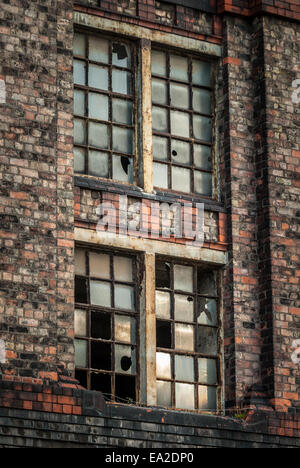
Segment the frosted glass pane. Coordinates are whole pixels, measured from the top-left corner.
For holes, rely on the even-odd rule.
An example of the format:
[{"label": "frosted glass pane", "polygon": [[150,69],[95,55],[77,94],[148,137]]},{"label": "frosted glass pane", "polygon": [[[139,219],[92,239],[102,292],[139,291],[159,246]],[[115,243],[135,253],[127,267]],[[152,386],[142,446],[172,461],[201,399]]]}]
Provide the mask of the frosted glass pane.
[{"label": "frosted glass pane", "polygon": [[77,144],[85,144],[86,142],[86,127],[85,122],[84,120],[74,119],[74,143]]},{"label": "frosted glass pane", "polygon": [[194,181],[195,193],[197,193],[205,195],[211,197],[212,195],[212,175],[213,174],[196,171],[194,171]]},{"label": "frosted glass pane", "polygon": [[189,292],[193,292],[193,267],[186,266],[182,265],[174,265],[174,289]]},{"label": "frosted glass pane", "polygon": [[166,54],[163,52],[153,50],[152,53],[152,74],[162,76],[167,76],[166,65]]},{"label": "frosted glass pane", "polygon": [[157,163],[153,163],[153,180],[154,186],[161,188],[168,188],[168,166],[166,165],[161,164]]},{"label": "frosted glass pane", "polygon": [[84,91],[74,90],[74,114],[77,115],[84,116],[85,114],[85,95]]},{"label": "frosted glass pane", "polygon": [[217,304],[216,300],[212,299],[200,298],[199,296],[198,301],[198,310],[197,314],[198,318],[198,323],[204,325],[208,325],[217,326],[218,322],[218,311]]},{"label": "frosted glass pane", "polygon": [[112,103],[113,115],[113,121],[116,122],[131,125],[132,123],[133,112],[132,103],[129,101],[121,99],[113,99]]},{"label": "frosted glass pane", "polygon": [[199,358],[198,360],[199,378],[199,382],[206,384],[212,384],[212,385],[217,383],[217,362],[215,359],[211,359]]},{"label": "frosted glass pane", "polygon": [[201,89],[193,88],[193,110],[204,114],[211,114],[211,92],[207,90]]},{"label": "frosted glass pane", "polygon": [[109,83],[108,74],[108,70],[107,68],[96,65],[89,65],[89,86],[95,88],[103,90],[108,90]]},{"label": "frosted glass pane", "polygon": [[115,315],[115,340],[118,341],[126,343],[130,343],[134,344],[136,340],[136,322],[134,318],[132,317],[117,315]]},{"label": "frosted glass pane", "polygon": [[130,346],[119,345],[115,345],[115,371],[119,373],[132,374],[136,373],[136,353],[135,349]]},{"label": "frosted glass pane", "polygon": [[97,151],[89,151],[89,174],[95,176],[99,177],[108,178],[109,176],[109,155],[110,154]]},{"label": "frosted glass pane", "polygon": [[104,279],[109,279],[111,278],[110,271],[110,256],[105,254],[93,252],[90,252],[89,254],[90,276],[92,277]]},{"label": "frosted glass pane", "polygon": [[195,60],[193,61],[192,72],[192,80],[193,84],[204,86],[210,86],[211,84],[211,64],[207,62],[203,62]]},{"label": "frosted glass pane", "polygon": [[113,174],[112,178],[119,181],[124,182],[133,183],[133,162],[132,158],[114,155],[113,158]]},{"label": "frosted glass pane", "polygon": [[168,159],[168,139],[155,136],[153,136],[153,155],[154,159],[158,159],[160,160],[167,161]]},{"label": "frosted glass pane", "polygon": [[112,64],[116,66],[126,68],[130,68],[131,64],[131,53],[130,49],[128,45],[117,42],[112,44]]},{"label": "frosted glass pane", "polygon": [[86,274],[86,255],[84,250],[79,249],[75,249],[75,274],[85,276]]},{"label": "frosted glass pane", "polygon": [[218,350],[217,339],[218,334],[217,329],[209,327],[198,326],[198,352],[201,354],[212,355],[216,355]]},{"label": "frosted glass pane", "polygon": [[153,107],[152,111],[153,129],[160,132],[168,132],[168,113],[167,109],[165,109],[157,107]]},{"label": "frosted glass pane", "polygon": [[90,281],[90,296],[91,304],[106,307],[111,307],[111,288],[110,284],[106,282]]},{"label": "frosted glass pane", "polygon": [[115,126],[113,128],[113,149],[116,151],[123,153],[132,154],[133,152],[133,131],[130,129],[123,128]]},{"label": "frosted glass pane", "polygon": [[76,367],[80,367],[87,368],[88,366],[88,345],[87,341],[81,340],[76,340],[76,338],[74,342],[75,348],[75,365]]},{"label": "frosted glass pane", "polygon": [[133,279],[133,263],[131,258],[127,257],[115,256],[114,259],[114,276],[115,280],[123,282],[131,282]]},{"label": "frosted glass pane", "polygon": [[193,322],[194,320],[194,301],[193,297],[189,296],[175,294],[175,320],[187,322]]},{"label": "frosted glass pane", "polygon": [[76,60],[74,60],[74,83],[80,85],[85,85],[86,83],[86,67],[85,62]]},{"label": "frosted glass pane", "polygon": [[212,119],[206,117],[194,115],[193,120],[193,125],[194,137],[198,139],[202,140],[206,142],[211,142],[212,138]]},{"label": "frosted glass pane", "polygon": [[189,114],[177,111],[171,111],[171,134],[173,135],[177,135],[182,137],[189,138],[190,136],[190,118]]},{"label": "frosted glass pane", "polygon": [[194,145],[194,163],[196,167],[202,169],[207,170],[211,170],[212,168],[212,159],[211,148],[207,146],[201,145]]},{"label": "frosted glass pane", "polygon": [[190,170],[179,167],[172,167],[172,189],[178,191],[190,193],[191,191],[191,181]]},{"label": "frosted glass pane", "polygon": [[90,36],[89,39],[89,59],[93,61],[96,61],[104,63],[109,63],[109,41],[95,36]]},{"label": "frosted glass pane", "polygon": [[176,323],[175,326],[175,347],[177,350],[188,351],[194,351],[194,327],[190,325],[180,324]]},{"label": "frosted glass pane", "polygon": [[74,328],[75,336],[86,337],[87,335],[87,314],[85,310],[80,310],[76,309],[75,312]]},{"label": "frosted glass pane", "polygon": [[156,353],[156,369],[157,377],[160,378],[167,378],[165,379],[171,378],[171,358],[170,354],[164,353]]},{"label": "frosted glass pane", "polygon": [[175,388],[175,390],[176,408],[180,409],[193,410],[195,409],[195,398],[194,385],[178,383],[176,383]]},{"label": "frosted glass pane", "polygon": [[174,79],[184,81],[188,81],[188,60],[186,57],[182,57],[177,55],[171,55],[170,58],[170,77]]},{"label": "frosted glass pane", "polygon": [[153,103],[162,104],[168,104],[168,93],[167,84],[164,80],[152,79],[152,99]]},{"label": "frosted glass pane", "polygon": [[85,171],[85,160],[86,154],[85,150],[78,148],[74,148],[74,169],[75,173],[84,173]]},{"label": "frosted glass pane", "polygon": [[131,74],[125,71],[116,70],[112,70],[112,91],[116,93],[130,95],[131,93]]},{"label": "frosted glass pane", "polygon": [[133,310],[134,308],[134,290],[132,287],[123,285],[115,285],[115,307],[120,309],[124,309]]},{"label": "frosted glass pane", "polygon": [[85,35],[77,33],[75,33],[74,36],[74,55],[83,56],[85,56],[86,50],[86,39]]},{"label": "frosted glass pane", "polygon": [[170,83],[170,88],[171,106],[180,108],[185,109],[189,109],[190,105],[189,92],[189,88],[187,85],[183,85],[174,83]]},{"label": "frosted glass pane", "polygon": [[100,120],[105,120],[105,121],[109,120],[109,112],[108,108],[109,104],[109,100],[107,96],[101,94],[95,93],[89,93],[89,117],[92,118]]},{"label": "frosted glass pane", "polygon": [[212,387],[200,386],[198,387],[199,409],[203,410],[212,411],[216,411],[217,409],[217,399],[216,388]]},{"label": "frosted glass pane", "polygon": [[171,407],[172,405],[171,382],[157,381],[157,404],[158,406]]},{"label": "frosted glass pane", "polygon": [[205,269],[203,269],[199,267],[198,269],[197,276],[197,292],[200,294],[212,296],[217,296],[217,273],[216,271],[212,271]]},{"label": "frosted glass pane", "polygon": [[170,311],[170,293],[166,292],[158,291],[156,291],[156,314],[157,318],[167,319],[171,318]]},{"label": "frosted glass pane", "polygon": [[177,140],[172,140],[171,143],[171,148],[172,160],[174,163],[183,164],[190,164],[190,144],[188,143]]},{"label": "frosted glass pane", "polygon": [[89,144],[92,146],[100,148],[107,149],[109,148],[109,135],[108,126],[104,124],[100,124],[92,122],[90,122],[89,125]]},{"label": "frosted glass pane", "polygon": [[194,380],[194,357],[176,355],[175,358],[175,379],[184,381],[193,382]]}]

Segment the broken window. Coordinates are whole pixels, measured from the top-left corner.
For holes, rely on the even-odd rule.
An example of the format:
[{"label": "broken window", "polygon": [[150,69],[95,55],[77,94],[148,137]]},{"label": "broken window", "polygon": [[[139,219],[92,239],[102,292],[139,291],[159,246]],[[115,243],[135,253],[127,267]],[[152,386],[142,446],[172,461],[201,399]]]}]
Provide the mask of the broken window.
[{"label": "broken window", "polygon": [[75,303],[76,303],[74,324],[75,328],[75,355],[76,377],[83,386],[89,389],[101,391],[107,400],[129,403],[137,401],[137,367],[138,351],[137,347],[138,313],[138,302],[136,291],[137,266],[135,257],[123,254],[78,248],[75,252]]},{"label": "broken window", "polygon": [[109,39],[96,35],[81,33],[75,33],[74,44],[74,143],[75,173],[90,175],[129,183],[133,183],[133,160],[135,156],[135,145],[134,72],[135,68],[134,59],[135,55],[132,44],[116,39]]},{"label": "broken window", "polygon": [[158,259],[156,263],[156,300],[157,364],[157,404],[160,406],[180,409],[214,411],[218,408],[219,369],[219,304],[217,282],[217,272],[198,265],[162,260]]},{"label": "broken window", "polygon": [[168,189],[179,192],[193,193],[209,197],[213,196],[213,147],[212,143],[213,131],[213,88],[212,67],[211,63],[192,56],[163,51],[153,49],[152,54],[152,88],[153,148],[153,160],[154,186],[161,189]]}]

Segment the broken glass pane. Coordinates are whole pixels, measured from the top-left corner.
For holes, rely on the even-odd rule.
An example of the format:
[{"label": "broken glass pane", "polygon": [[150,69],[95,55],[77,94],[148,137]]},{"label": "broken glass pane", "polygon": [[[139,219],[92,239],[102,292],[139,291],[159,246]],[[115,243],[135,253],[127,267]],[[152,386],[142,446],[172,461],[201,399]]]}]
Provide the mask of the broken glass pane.
[{"label": "broken glass pane", "polygon": [[87,341],[74,339],[75,351],[75,365],[76,367],[80,367],[87,368],[88,366],[88,345]]},{"label": "broken glass pane", "polygon": [[113,117],[113,121],[116,122],[125,124],[132,125],[132,112],[133,114],[132,102],[122,99],[113,99],[112,102]]},{"label": "broken glass pane", "polygon": [[196,167],[202,169],[207,170],[211,170],[212,168],[212,158],[211,149],[209,146],[199,145],[194,145],[194,163]]},{"label": "broken glass pane", "polygon": [[119,181],[124,182],[133,183],[133,162],[132,158],[131,158],[124,156],[113,155],[113,174],[112,178]]},{"label": "broken glass pane", "polygon": [[157,405],[160,406],[167,407],[171,407],[172,405],[171,382],[157,381]]},{"label": "broken glass pane", "polygon": [[177,111],[171,111],[171,134],[187,138],[191,137],[190,136],[190,117],[188,113],[181,112]]},{"label": "broken glass pane", "polygon": [[127,282],[132,282],[133,278],[133,263],[131,258],[127,257],[118,256],[114,256],[114,277],[116,281]]},{"label": "broken glass pane", "polygon": [[129,375],[115,375],[115,391],[116,401],[118,402],[131,404],[136,403],[136,377]]},{"label": "broken glass pane", "polygon": [[193,84],[203,86],[207,86],[207,87],[211,86],[211,64],[208,62],[204,62],[196,60],[193,60],[192,73],[192,80]]},{"label": "broken glass pane", "polygon": [[166,348],[171,349],[172,347],[172,339],[171,326],[171,322],[170,322],[158,320],[156,322],[156,335],[157,347],[160,348]]},{"label": "broken glass pane", "polygon": [[174,289],[193,293],[193,267],[181,265],[174,265]]},{"label": "broken glass pane", "polygon": [[130,343],[134,344],[136,341],[136,322],[134,318],[132,317],[127,316],[115,315],[115,340],[118,341],[126,343]]},{"label": "broken glass pane", "polygon": [[166,65],[166,54],[163,52],[153,50],[152,53],[152,74],[162,76],[167,76]]},{"label": "broken glass pane", "polygon": [[190,145],[189,143],[177,140],[172,140],[171,143],[171,148],[172,162],[180,164],[190,164]]},{"label": "broken glass pane", "polygon": [[81,56],[83,56],[84,57],[86,53],[86,40],[85,35],[77,33],[75,33],[74,36],[74,55]]},{"label": "broken glass pane", "polygon": [[96,65],[89,64],[89,86],[93,88],[104,90],[108,90],[109,85],[108,70],[106,67],[103,67]]},{"label": "broken glass pane", "polygon": [[204,325],[208,325],[217,326],[218,322],[218,313],[217,304],[216,300],[212,299],[200,298],[199,296],[198,301],[198,313],[197,311],[198,319],[198,323]]},{"label": "broken glass pane", "polygon": [[194,351],[194,327],[190,325],[188,325],[176,323],[175,326],[175,348],[179,350],[186,351]]},{"label": "broken glass pane", "polygon": [[111,286],[109,283],[105,282],[93,281],[91,279],[90,284],[90,288],[91,304],[106,307],[111,307]]},{"label": "broken glass pane", "polygon": [[160,108],[154,106],[152,111],[153,129],[160,132],[168,132],[168,113],[167,109]]},{"label": "broken glass pane", "polygon": [[80,85],[85,85],[86,83],[86,67],[85,62],[76,60],[74,60],[74,83]]},{"label": "broken glass pane", "polygon": [[161,261],[157,261],[156,264],[156,288],[170,288],[171,286],[170,278],[171,276],[171,267],[169,263]]},{"label": "broken glass pane", "polygon": [[211,384],[213,385],[217,383],[217,362],[215,359],[211,359],[199,358],[198,361],[199,378],[199,382],[203,383],[204,384]]},{"label": "broken glass pane", "polygon": [[136,352],[134,347],[115,344],[115,371],[121,373],[136,374]]},{"label": "broken glass pane", "polygon": [[83,310],[75,309],[75,313],[74,328],[75,336],[86,337],[87,335],[87,314],[85,310]]},{"label": "broken glass pane", "polygon": [[175,397],[176,401],[175,404],[176,408],[180,409],[193,410],[195,409],[195,398],[194,385],[178,383],[176,383],[175,386]]},{"label": "broken glass pane", "polygon": [[170,77],[177,80],[184,81],[188,81],[188,58],[177,55],[171,55],[170,58]]},{"label": "broken glass pane", "polygon": [[130,49],[127,44],[117,43],[117,42],[112,44],[112,64],[119,67],[126,68],[130,68],[131,64],[131,54]]},{"label": "broken glass pane", "polygon": [[92,311],[91,314],[91,337],[93,338],[109,340],[111,339],[111,314],[107,313],[103,313],[98,311]]},{"label": "broken glass pane", "polygon": [[172,189],[177,191],[190,193],[191,191],[191,172],[189,169],[185,169],[181,167],[173,166],[172,169]]},{"label": "broken glass pane", "polygon": [[108,149],[109,147],[109,131],[108,126],[104,124],[100,124],[93,122],[89,122],[89,144],[92,146],[99,148]]},{"label": "broken glass pane", "polygon": [[80,148],[74,148],[74,169],[75,173],[84,173],[85,171],[85,165],[86,151]]},{"label": "broken glass pane", "polygon": [[132,154],[133,152],[133,131],[130,129],[123,128],[115,126],[113,126],[113,149],[118,152],[123,153]]},{"label": "broken glass pane", "polygon": [[153,165],[153,182],[155,187],[164,188],[168,188],[168,166],[163,164],[155,163]]},{"label": "broken glass pane", "polygon": [[212,138],[212,119],[207,117],[197,115],[193,115],[193,123],[194,137],[200,140],[202,140],[206,142],[211,142]]},{"label": "broken glass pane", "polygon": [[89,36],[89,60],[105,63],[109,63],[109,41],[95,36]]},{"label": "broken glass pane", "polygon": [[109,176],[109,155],[110,154],[97,151],[94,151],[90,150],[89,153],[89,174],[94,176],[108,178]]},{"label": "broken glass pane", "polygon": [[171,83],[170,86],[170,90],[171,106],[174,107],[185,109],[189,109],[190,105],[189,91],[189,87],[186,85]]},{"label": "broken glass pane", "polygon": [[111,359],[111,344],[97,341],[91,341],[91,368],[101,370],[112,370]]},{"label": "broken glass pane", "polygon": [[170,293],[166,292],[158,291],[156,291],[156,314],[157,318],[161,318],[166,319],[171,318],[170,311]]},{"label": "broken glass pane", "polygon": [[74,93],[74,113],[75,115],[84,116],[85,114],[85,95],[84,91],[76,90],[75,88]]},{"label": "broken glass pane", "polygon": [[171,378],[171,358],[170,354],[162,353],[158,352],[157,354],[156,352],[156,365],[157,371],[156,373],[158,378],[162,378],[169,379]]},{"label": "broken glass pane", "polygon": [[168,140],[169,139],[160,137],[154,136],[153,137],[153,155],[154,159],[156,159],[166,161],[168,160]]},{"label": "broken glass pane", "polygon": [[211,355],[216,355],[218,350],[218,333],[217,329],[209,327],[199,326],[198,329],[198,351],[200,354]]},{"label": "broken glass pane", "polygon": [[75,278],[75,302],[86,304],[88,301],[87,293],[86,280],[85,278],[81,278],[77,276]]},{"label": "broken glass pane", "polygon": [[212,197],[212,175],[211,173],[207,173],[196,171],[194,171],[194,187],[195,193],[201,194],[210,197]]},{"label": "broken glass pane", "polygon": [[162,104],[160,105],[167,104],[168,104],[168,93],[167,84],[168,83],[163,80],[153,79],[152,82],[152,99],[153,103]]},{"label": "broken glass pane", "polygon": [[211,92],[207,90],[195,88],[193,88],[193,110],[204,114],[211,114]]},{"label": "broken glass pane", "polygon": [[201,269],[203,268],[199,267],[197,273],[197,292],[202,295],[215,296],[217,296],[217,275],[216,271],[210,271],[206,269]]},{"label": "broken glass pane", "polygon": [[107,374],[100,374],[91,372],[91,390],[99,391],[103,393],[105,400],[110,401],[111,399],[111,375]]},{"label": "broken glass pane", "polygon": [[75,252],[75,274],[85,276],[86,274],[86,258],[85,251],[81,249],[77,249],[76,247]]},{"label": "broken glass pane", "polygon": [[123,285],[115,285],[115,307],[120,309],[124,309],[133,310],[134,308],[134,290],[132,287]]},{"label": "broken glass pane", "polygon": [[131,93],[131,74],[125,71],[116,70],[112,70],[112,91],[116,93],[130,95]]},{"label": "broken glass pane", "polygon": [[74,143],[77,144],[85,144],[86,142],[86,128],[85,121],[80,119],[74,119]]},{"label": "broken glass pane", "polygon": [[175,294],[175,320],[180,321],[189,322],[193,322],[194,320],[194,298],[190,296]]},{"label": "broken glass pane", "polygon": [[217,401],[216,388],[214,387],[199,386],[198,388],[199,408],[199,409],[203,410],[212,411],[216,411],[217,407]]},{"label": "broken glass pane", "polygon": [[105,121],[109,120],[109,108],[108,110],[109,102],[108,97],[104,95],[96,93],[89,93],[89,117],[95,119],[101,120],[105,120]]},{"label": "broken glass pane", "polygon": [[175,357],[175,379],[178,380],[190,382],[194,382],[195,378],[194,377],[194,359],[193,357],[177,355]]},{"label": "broken glass pane", "polygon": [[92,277],[104,279],[109,279],[111,278],[110,271],[110,256],[106,254],[98,253],[94,252],[90,252],[89,254],[90,266],[90,276]]}]

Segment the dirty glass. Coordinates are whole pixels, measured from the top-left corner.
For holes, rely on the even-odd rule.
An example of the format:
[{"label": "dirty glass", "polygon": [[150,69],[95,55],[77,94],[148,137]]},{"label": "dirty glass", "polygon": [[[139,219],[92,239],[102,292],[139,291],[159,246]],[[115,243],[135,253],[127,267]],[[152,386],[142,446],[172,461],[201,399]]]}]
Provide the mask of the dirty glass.
[{"label": "dirty glass", "polygon": [[88,72],[89,78],[88,85],[90,87],[102,90],[108,90],[109,88],[109,79],[108,68],[90,64],[89,67],[89,74]]},{"label": "dirty glass", "polygon": [[132,103],[133,102],[123,99],[112,99],[113,121],[115,122],[130,125],[132,125],[133,108]]},{"label": "dirty glass", "polygon": [[112,64],[115,66],[123,68],[130,68],[131,66],[131,53],[130,49],[128,45],[123,43],[116,42],[112,44]]},{"label": "dirty glass", "polygon": [[215,299],[198,298],[198,310],[197,315],[199,324],[206,325],[217,326],[218,322],[218,318],[217,303]]},{"label": "dirty glass", "polygon": [[89,112],[89,117],[94,119],[107,121],[109,116],[109,101],[108,97],[102,94],[94,93],[89,93],[89,104],[88,108]]},{"label": "dirty glass", "polygon": [[195,396],[194,385],[180,383],[176,383],[175,386],[175,404],[176,408],[180,409],[193,410],[195,409]]},{"label": "dirty glass", "polygon": [[153,136],[153,155],[154,159],[162,160],[163,161],[167,161],[168,159],[168,148],[169,142],[167,138],[157,137],[158,136]]},{"label": "dirty glass", "polygon": [[208,171],[212,169],[212,156],[211,147],[202,145],[194,145],[194,163],[197,168],[205,170],[209,170]]},{"label": "dirty glass", "polygon": [[199,382],[203,383],[204,384],[212,384],[212,385],[217,383],[217,362],[215,359],[211,359],[199,358],[198,360],[198,364]]},{"label": "dirty glass", "polygon": [[126,282],[130,282],[133,281],[133,268],[132,259],[128,257],[114,256],[114,277],[116,281]]},{"label": "dirty glass", "polygon": [[136,322],[134,318],[132,317],[119,315],[115,315],[115,340],[118,341],[126,343],[133,343],[133,345],[136,341],[136,328],[135,326]]},{"label": "dirty glass", "polygon": [[152,82],[152,99],[154,103],[161,104],[168,104],[168,91],[167,84],[168,83],[163,80],[153,79]]},{"label": "dirty glass", "polygon": [[175,358],[175,379],[189,382],[193,382],[195,380],[194,373],[194,358],[192,357],[180,355],[176,355]]},{"label": "dirty glass", "polygon": [[153,107],[152,112],[153,129],[162,132],[168,132],[168,111],[165,109],[158,107]]},{"label": "dirty glass", "polygon": [[75,310],[74,331],[76,336],[85,337],[87,336],[87,314],[85,310],[75,309]]},{"label": "dirty glass", "polygon": [[132,158],[124,157],[126,156],[113,155],[112,167],[113,179],[123,182],[133,183],[133,162]]},{"label": "dirty glass", "polygon": [[152,54],[152,72],[154,75],[165,76],[166,76],[167,72],[166,63],[166,53],[154,50],[153,50],[151,56]]},{"label": "dirty glass", "polygon": [[86,151],[80,148],[74,148],[74,169],[75,173],[84,173],[85,171],[85,167]]},{"label": "dirty glass", "polygon": [[194,298],[190,296],[175,294],[175,320],[179,321],[188,322],[193,322],[194,320]]},{"label": "dirty glass", "polygon": [[193,125],[194,137],[205,142],[211,142],[212,138],[212,119],[207,117],[197,115],[193,115]]},{"label": "dirty glass", "polygon": [[83,120],[78,119],[74,119],[74,140],[75,144],[82,144],[82,145],[86,143],[86,128],[85,121]]},{"label": "dirty glass", "polygon": [[115,291],[114,289],[115,299],[115,307],[120,309],[124,309],[133,310],[134,308],[134,291],[133,287],[128,286],[124,285],[115,285]]},{"label": "dirty glass", "polygon": [[75,33],[74,36],[74,55],[85,57],[86,53],[86,39],[85,35],[77,33]]},{"label": "dirty glass", "polygon": [[191,137],[190,136],[190,117],[188,113],[186,113],[178,111],[171,111],[171,131],[172,135],[175,135],[187,138]]},{"label": "dirty glass", "polygon": [[194,350],[194,326],[179,323],[175,323],[175,346],[176,350],[186,351],[190,351],[193,352]]},{"label": "dirty glass", "polygon": [[85,114],[85,95],[84,91],[76,90],[74,90],[74,113],[75,115],[84,116]]},{"label": "dirty glass", "polygon": [[157,378],[161,378],[170,379],[171,377],[171,358],[170,354],[158,352],[157,351],[156,356]]},{"label": "dirty glass", "polygon": [[111,287],[109,283],[105,282],[93,281],[91,279],[90,284],[90,296],[91,304],[106,307],[111,307]]},{"label": "dirty glass", "polygon": [[167,407],[171,407],[172,405],[172,399],[171,382],[157,381],[157,405],[160,406]]},{"label": "dirty glass", "polygon": [[198,351],[200,354],[211,355],[217,355],[218,349],[218,330],[215,328],[202,326],[198,326]]},{"label": "dirty glass", "polygon": [[86,83],[86,67],[85,62],[77,60],[74,60],[74,83],[80,85],[85,85]]},{"label": "dirty glass", "polygon": [[163,164],[155,163],[153,165],[153,180],[154,186],[161,188],[168,188],[168,166]]},{"label": "dirty glass", "polygon": [[181,84],[174,83],[170,83],[170,90],[171,106],[178,108],[187,109],[189,109],[190,105],[189,88],[189,86]]},{"label": "dirty glass", "polygon": [[171,142],[171,149],[172,161],[175,163],[189,165],[191,161],[191,156],[190,151],[191,147],[190,143],[185,142],[178,140],[174,140],[174,138]]},{"label": "dirty glass", "polygon": [[197,273],[197,292],[202,295],[213,296],[217,296],[217,272],[215,271],[210,271],[199,267]]},{"label": "dirty glass", "polygon": [[211,86],[211,64],[208,62],[204,62],[196,60],[193,60],[192,69],[192,80],[193,84],[201,86],[207,86],[207,87]]},{"label": "dirty glass", "polygon": [[86,274],[86,257],[85,250],[79,249],[75,249],[75,274],[85,276]]},{"label": "dirty glass", "polygon": [[212,174],[210,173],[206,173],[198,171],[194,171],[194,179],[195,193],[201,194],[210,197],[212,196]]},{"label": "dirty glass", "polygon": [[93,122],[89,122],[89,144],[92,146],[99,148],[105,149],[109,149],[109,130],[108,126],[104,124],[100,124]]},{"label": "dirty glass", "polygon": [[156,291],[156,314],[157,318],[160,318],[167,319],[171,318],[170,309],[170,293],[161,291]]},{"label": "dirty glass", "polygon": [[107,178],[109,177],[109,155],[110,154],[97,151],[91,151],[93,150],[89,151],[89,174],[95,176]]},{"label": "dirty glass", "polygon": [[131,93],[131,74],[128,72],[120,70],[113,70],[112,73],[112,91],[119,94],[130,95]]},{"label": "dirty glass", "polygon": [[191,190],[191,172],[189,169],[185,169],[181,167],[173,166],[172,169],[172,189],[177,191],[186,192],[190,192]]},{"label": "dirty glass", "polygon": [[121,373],[136,374],[136,352],[134,347],[116,344],[115,347],[115,371]]},{"label": "dirty glass", "polygon": [[123,153],[132,154],[133,152],[133,131],[130,129],[114,126],[113,129],[113,150],[119,152]]},{"label": "dirty glass", "polygon": [[205,114],[210,114],[211,112],[211,92],[207,90],[203,89],[193,88],[193,107],[194,111],[199,112]]},{"label": "dirty glass", "polygon": [[86,368],[88,365],[88,345],[87,341],[74,339],[75,351],[75,366],[77,367],[81,367]]},{"label": "dirty glass", "polygon": [[178,55],[171,55],[170,58],[170,77],[173,79],[183,81],[188,81],[188,60],[186,57],[182,57]]},{"label": "dirty glass", "polygon": [[99,37],[90,35],[89,38],[89,58],[91,61],[95,61],[104,63],[108,64],[109,62],[109,41]]},{"label": "dirty glass", "polygon": [[110,279],[111,275],[110,274],[110,256],[106,254],[94,252],[90,252],[89,254],[90,268],[90,276],[92,277],[104,279]]},{"label": "dirty glass", "polygon": [[193,293],[193,267],[182,265],[176,264],[178,265],[174,265],[174,289]]},{"label": "dirty glass", "polygon": [[217,407],[217,401],[216,388],[214,387],[198,386],[199,410],[216,411]]}]

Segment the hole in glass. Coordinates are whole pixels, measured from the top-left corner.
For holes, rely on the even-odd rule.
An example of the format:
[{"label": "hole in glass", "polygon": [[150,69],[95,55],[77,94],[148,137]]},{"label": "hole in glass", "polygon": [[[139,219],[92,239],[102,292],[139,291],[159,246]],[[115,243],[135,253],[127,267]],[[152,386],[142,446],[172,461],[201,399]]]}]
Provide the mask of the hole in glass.
[{"label": "hole in glass", "polygon": [[94,338],[99,338],[108,340],[111,339],[111,315],[96,311],[92,311],[91,314],[91,336]]},{"label": "hole in glass", "polygon": [[106,370],[111,370],[111,344],[102,342],[92,341],[91,344],[91,366],[93,369]]},{"label": "hole in glass", "polygon": [[165,321],[157,320],[156,325],[157,346],[157,347],[162,348],[166,348],[170,349],[172,346],[171,325],[171,323]]}]

